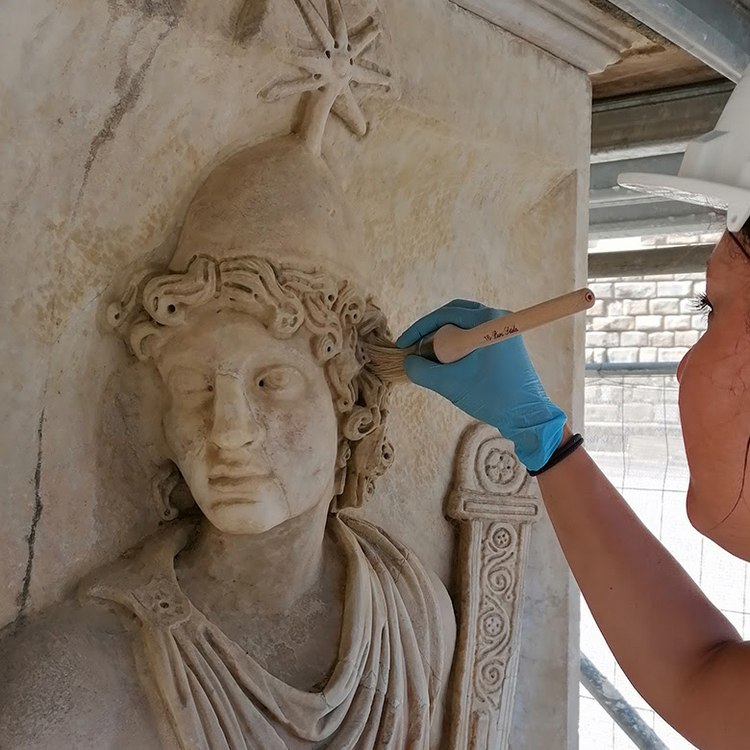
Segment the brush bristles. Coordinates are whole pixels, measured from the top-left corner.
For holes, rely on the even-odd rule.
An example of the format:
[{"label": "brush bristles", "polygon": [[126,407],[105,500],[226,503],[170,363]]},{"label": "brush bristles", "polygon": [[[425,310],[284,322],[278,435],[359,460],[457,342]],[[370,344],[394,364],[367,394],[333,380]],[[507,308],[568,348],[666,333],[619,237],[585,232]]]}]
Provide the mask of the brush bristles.
[{"label": "brush bristles", "polygon": [[407,383],[411,382],[405,372],[403,367],[405,357],[415,352],[415,347],[400,349],[394,344],[378,344],[362,341],[365,356],[369,360],[368,367],[381,379],[392,384]]}]

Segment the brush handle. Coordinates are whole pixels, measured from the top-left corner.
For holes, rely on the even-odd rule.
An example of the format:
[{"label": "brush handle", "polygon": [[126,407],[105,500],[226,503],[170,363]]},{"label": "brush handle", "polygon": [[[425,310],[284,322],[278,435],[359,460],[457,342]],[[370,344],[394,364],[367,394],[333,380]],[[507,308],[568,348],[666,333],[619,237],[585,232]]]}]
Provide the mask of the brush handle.
[{"label": "brush handle", "polygon": [[540,326],[562,319],[592,307],[596,299],[594,294],[589,288],[583,288],[539,304],[484,323],[471,329],[462,329],[451,324],[443,326],[418,344],[417,353],[444,364],[456,362],[477,349],[508,339]]}]

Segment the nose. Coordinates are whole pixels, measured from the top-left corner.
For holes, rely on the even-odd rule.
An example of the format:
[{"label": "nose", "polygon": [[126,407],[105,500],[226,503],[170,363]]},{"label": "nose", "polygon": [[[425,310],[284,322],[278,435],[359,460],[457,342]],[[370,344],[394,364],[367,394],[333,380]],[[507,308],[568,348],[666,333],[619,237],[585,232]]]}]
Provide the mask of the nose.
[{"label": "nose", "polygon": [[686,365],[690,357],[692,351],[692,347],[684,356],[680,362],[678,366],[676,376],[679,384]]},{"label": "nose", "polygon": [[261,438],[263,431],[262,426],[251,409],[242,380],[235,373],[218,372],[215,381],[213,408],[213,419],[209,436],[210,440],[221,449],[228,450],[240,448]]}]

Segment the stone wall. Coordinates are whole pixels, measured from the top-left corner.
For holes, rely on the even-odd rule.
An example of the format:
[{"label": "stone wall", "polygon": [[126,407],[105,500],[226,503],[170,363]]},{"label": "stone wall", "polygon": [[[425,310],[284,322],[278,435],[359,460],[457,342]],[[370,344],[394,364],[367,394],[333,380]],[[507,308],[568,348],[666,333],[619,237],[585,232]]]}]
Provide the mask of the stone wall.
[{"label": "stone wall", "polygon": [[661,482],[667,462],[682,451],[682,441],[676,393],[678,386],[674,375],[650,374],[636,377],[609,375],[586,379],[586,439],[590,450],[611,457],[614,465],[607,467],[617,474],[623,462],[641,461],[654,463],[656,474]]},{"label": "stone wall", "polygon": [[[589,285],[598,297],[595,306],[587,313],[586,362],[596,364],[677,363],[706,329],[706,314],[696,309],[695,297],[705,291],[705,273],[600,279]],[[665,409],[665,393],[678,387],[673,374],[623,378],[613,374],[598,381],[586,379],[586,416],[587,438],[592,450],[614,455],[625,449],[627,456],[667,461],[662,446],[665,437],[677,448],[682,443],[677,408]]]},{"label": "stone wall", "polygon": [[699,273],[602,279],[590,284],[598,300],[587,314],[586,363],[637,363],[678,362],[697,341],[706,326],[705,314],[696,310],[695,296],[705,291],[705,274]]}]

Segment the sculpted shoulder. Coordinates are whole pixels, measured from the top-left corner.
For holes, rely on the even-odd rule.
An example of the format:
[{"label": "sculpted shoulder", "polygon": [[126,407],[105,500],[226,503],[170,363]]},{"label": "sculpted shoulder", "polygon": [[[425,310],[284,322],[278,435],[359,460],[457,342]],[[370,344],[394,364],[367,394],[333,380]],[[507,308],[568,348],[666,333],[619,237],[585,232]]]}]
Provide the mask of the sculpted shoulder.
[{"label": "sculpted shoulder", "polygon": [[11,624],[0,635],[0,742],[3,750],[27,750],[50,747],[81,750],[108,747],[144,750],[160,747],[144,692],[138,680],[128,634],[116,614],[101,607],[67,602],[17,627]]}]

